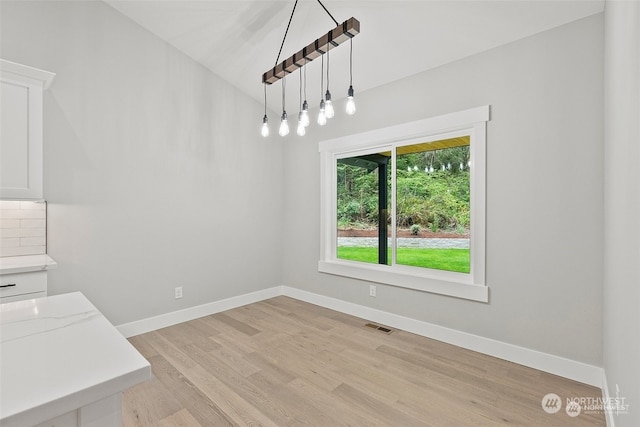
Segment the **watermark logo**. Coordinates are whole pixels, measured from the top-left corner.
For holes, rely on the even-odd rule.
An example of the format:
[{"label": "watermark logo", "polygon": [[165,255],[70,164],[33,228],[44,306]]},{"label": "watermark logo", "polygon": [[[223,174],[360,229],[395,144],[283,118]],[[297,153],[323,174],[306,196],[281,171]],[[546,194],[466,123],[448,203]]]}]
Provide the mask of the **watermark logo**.
[{"label": "watermark logo", "polygon": [[[618,396],[614,398],[590,397],[571,397],[566,399],[566,408],[567,414],[575,417],[581,413],[590,414],[613,413],[617,415],[628,413],[629,404],[626,403],[626,398]],[[571,414],[569,409],[570,405],[572,409]]]},{"label": "watermark logo", "polygon": [[603,414],[612,413],[617,415],[629,413],[629,403],[627,403],[626,397],[621,396],[618,386],[616,384],[616,397],[589,397],[585,396],[577,397],[568,397],[564,400],[554,393],[548,393],[542,398],[541,405],[543,410],[549,414],[556,414],[561,410],[564,402],[566,416],[574,418],[582,414]]},{"label": "watermark logo", "polygon": [[544,411],[550,414],[554,414],[560,411],[562,404],[562,400],[557,394],[553,393],[547,393],[542,399],[541,404]]},{"label": "watermark logo", "polygon": [[575,400],[571,400],[567,399],[567,401],[565,409],[567,415],[571,417],[577,417],[581,412],[581,407],[579,403]]}]

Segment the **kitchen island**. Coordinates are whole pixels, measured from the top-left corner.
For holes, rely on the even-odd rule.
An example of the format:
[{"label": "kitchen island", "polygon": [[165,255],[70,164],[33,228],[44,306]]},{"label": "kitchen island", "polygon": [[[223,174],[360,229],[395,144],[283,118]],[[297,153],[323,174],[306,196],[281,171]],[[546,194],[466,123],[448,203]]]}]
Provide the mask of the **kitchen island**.
[{"label": "kitchen island", "polygon": [[76,292],[67,294],[13,302],[0,305],[0,423],[3,427],[47,425],[66,426],[117,426],[121,424],[121,401],[122,391],[151,378],[150,364],[89,301],[83,294]]}]

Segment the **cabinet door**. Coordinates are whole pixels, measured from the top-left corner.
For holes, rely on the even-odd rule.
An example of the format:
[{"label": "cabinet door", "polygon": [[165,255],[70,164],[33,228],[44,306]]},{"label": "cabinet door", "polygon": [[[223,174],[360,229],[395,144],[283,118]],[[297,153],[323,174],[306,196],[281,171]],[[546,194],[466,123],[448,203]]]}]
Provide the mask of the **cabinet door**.
[{"label": "cabinet door", "polygon": [[1,78],[0,83],[0,199],[43,199],[43,91],[51,82],[55,74],[46,71],[0,59]]},{"label": "cabinet door", "polygon": [[42,90],[22,82],[8,80],[3,78],[0,84],[0,120],[1,124],[0,139],[0,197],[4,198],[31,199],[42,199],[42,157],[43,152],[42,139]]}]

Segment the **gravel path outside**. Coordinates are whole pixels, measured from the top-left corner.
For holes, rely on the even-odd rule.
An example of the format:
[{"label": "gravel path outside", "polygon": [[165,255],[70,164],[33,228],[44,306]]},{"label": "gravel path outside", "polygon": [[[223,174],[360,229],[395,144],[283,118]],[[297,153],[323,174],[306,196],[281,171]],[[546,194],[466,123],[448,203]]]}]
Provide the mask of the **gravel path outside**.
[{"label": "gravel path outside", "polygon": [[[426,248],[447,249],[451,248],[458,249],[469,249],[469,238],[403,238],[401,237],[397,239],[397,247],[406,248]],[[353,247],[378,247],[378,239],[375,237],[338,237],[338,246]],[[389,248],[391,245],[391,237],[388,241]]]}]

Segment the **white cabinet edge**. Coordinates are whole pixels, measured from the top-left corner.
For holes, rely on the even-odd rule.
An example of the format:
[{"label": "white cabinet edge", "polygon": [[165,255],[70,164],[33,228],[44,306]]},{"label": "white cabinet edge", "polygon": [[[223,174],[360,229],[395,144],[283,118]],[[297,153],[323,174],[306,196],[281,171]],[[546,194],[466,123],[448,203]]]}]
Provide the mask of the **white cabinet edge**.
[{"label": "white cabinet edge", "polygon": [[42,81],[43,89],[48,89],[52,82],[56,74],[51,72],[32,67],[17,63],[2,59],[0,59],[0,69],[4,74],[5,72],[25,76],[37,80]]},{"label": "white cabinet edge", "polygon": [[4,257],[0,258],[0,275],[22,273],[40,271],[44,271],[56,268],[57,264],[51,257],[45,254],[46,255],[32,255],[26,256]]}]

